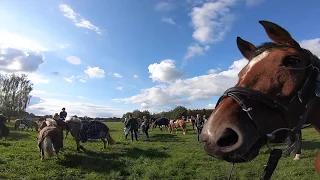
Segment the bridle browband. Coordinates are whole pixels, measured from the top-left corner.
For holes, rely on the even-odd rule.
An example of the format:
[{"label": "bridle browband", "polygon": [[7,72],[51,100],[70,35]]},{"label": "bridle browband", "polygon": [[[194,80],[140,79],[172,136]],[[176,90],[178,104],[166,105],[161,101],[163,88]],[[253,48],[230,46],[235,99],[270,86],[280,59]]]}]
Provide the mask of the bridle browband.
[{"label": "bridle browband", "polygon": [[[304,80],[304,82],[297,93],[291,99],[287,105],[283,104],[279,100],[270,97],[262,92],[245,87],[232,87],[226,90],[223,94],[218,100],[215,107],[216,109],[223,99],[230,97],[237,103],[248,116],[255,126],[259,133],[260,139],[267,140],[267,146],[271,150],[268,162],[265,168],[264,173],[261,179],[264,180],[271,178],[272,174],[276,167],[278,162],[282,155],[287,156],[292,152],[297,145],[297,142],[300,141],[302,127],[306,122],[308,118],[309,113],[311,110],[318,97],[320,97],[320,76],[319,65],[320,61],[319,58],[314,55],[309,51],[300,47],[278,44],[267,48],[258,49],[257,51],[253,53],[253,56],[257,56],[266,50],[273,48],[293,48],[300,51],[305,52],[310,55],[310,64],[304,68],[300,68],[303,70],[306,70],[307,76]],[[287,126],[290,127],[290,117],[289,106],[297,97],[300,102],[304,107],[305,109],[299,121],[294,128],[280,128],[268,134],[263,134],[259,128],[259,123],[255,117],[254,119],[254,109],[247,100],[249,99],[255,101],[259,102],[270,108],[280,112]],[[272,149],[269,145],[269,141],[275,139],[275,134],[280,131],[287,131],[296,135],[295,142],[290,146],[283,150],[281,149]],[[230,179],[234,163],[233,164],[228,177]]]}]

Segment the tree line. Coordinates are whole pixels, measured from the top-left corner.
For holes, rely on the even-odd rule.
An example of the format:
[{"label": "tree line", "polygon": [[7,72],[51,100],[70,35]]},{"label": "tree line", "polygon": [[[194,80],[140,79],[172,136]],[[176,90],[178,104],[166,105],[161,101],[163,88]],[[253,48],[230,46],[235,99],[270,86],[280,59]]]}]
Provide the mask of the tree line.
[{"label": "tree line", "polygon": [[11,117],[18,117],[18,118],[24,115],[26,111],[27,105],[29,104],[31,97],[30,93],[33,89],[33,85],[30,80],[29,80],[27,75],[23,74],[19,75],[20,74],[16,74],[6,75],[0,74],[0,113],[7,117],[7,118],[9,122]]},{"label": "tree line", "polygon": [[211,114],[213,110],[214,109],[187,109],[187,108],[183,106],[179,106],[169,111],[165,111],[158,113],[152,113],[152,114],[147,110],[141,111],[137,109],[131,112],[126,112],[128,113],[123,114],[122,119],[126,118],[130,114],[134,117],[141,118],[144,116],[146,116],[148,118],[159,118],[164,117],[172,119],[178,119],[182,117],[183,116],[187,116],[192,117],[190,116],[195,116],[198,114],[202,115],[200,116],[206,115],[206,117],[209,117]]}]

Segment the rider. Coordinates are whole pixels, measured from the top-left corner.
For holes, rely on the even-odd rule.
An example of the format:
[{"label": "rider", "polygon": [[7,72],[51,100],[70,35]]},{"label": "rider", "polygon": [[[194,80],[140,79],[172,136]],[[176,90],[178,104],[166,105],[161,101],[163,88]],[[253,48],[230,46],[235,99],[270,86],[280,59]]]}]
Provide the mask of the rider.
[{"label": "rider", "polygon": [[64,119],[62,120],[66,119],[67,115],[67,112],[66,112],[64,107],[63,107],[61,112],[60,113],[60,119]]}]

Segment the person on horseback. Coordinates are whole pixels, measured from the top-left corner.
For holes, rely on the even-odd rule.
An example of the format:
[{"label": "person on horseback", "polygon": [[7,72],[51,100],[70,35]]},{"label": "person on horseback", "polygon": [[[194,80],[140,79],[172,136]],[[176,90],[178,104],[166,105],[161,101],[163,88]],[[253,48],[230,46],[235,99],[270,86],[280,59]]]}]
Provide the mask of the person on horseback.
[{"label": "person on horseback", "polygon": [[61,112],[60,113],[60,118],[64,120],[65,120],[67,116],[67,112],[66,112],[64,107],[63,107]]},{"label": "person on horseback", "polygon": [[200,136],[202,129],[204,125],[204,119],[199,115],[201,114],[197,114],[197,117],[195,122],[197,133],[197,137],[199,143],[200,140]]},{"label": "person on horseback", "polygon": [[[131,133],[131,137],[133,142],[133,133],[135,134],[135,138],[137,142],[138,140],[137,133],[139,126],[139,124],[137,118],[133,118],[131,114],[128,116],[128,120],[126,124],[126,127],[130,129],[129,130]],[[127,139],[128,134],[126,134],[125,137]]]}]

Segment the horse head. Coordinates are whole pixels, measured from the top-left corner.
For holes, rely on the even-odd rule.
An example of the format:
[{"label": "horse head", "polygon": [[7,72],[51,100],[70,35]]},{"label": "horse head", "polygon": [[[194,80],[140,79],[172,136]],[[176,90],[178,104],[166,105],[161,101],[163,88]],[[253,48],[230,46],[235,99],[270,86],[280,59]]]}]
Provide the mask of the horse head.
[{"label": "horse head", "polygon": [[[249,42],[237,37],[237,46],[241,53],[248,61],[247,65],[237,74],[239,79],[236,85],[225,92],[218,101],[216,107],[202,130],[201,138],[205,143],[205,152],[209,155],[230,162],[245,162],[250,161],[257,156],[262,145],[266,144],[266,135],[280,128],[293,128],[298,124],[300,116],[304,113],[305,106],[315,95],[316,89],[316,81],[319,71],[319,59],[309,51],[301,47],[291,36],[287,31],[278,25],[267,21],[259,21],[268,36],[273,42],[265,43],[257,47]],[[279,140],[283,140],[287,137],[285,133],[276,137]],[[311,112],[310,119],[314,119],[317,115]]]}]

